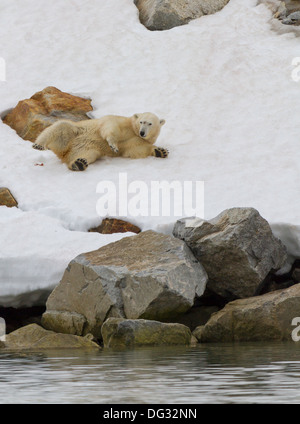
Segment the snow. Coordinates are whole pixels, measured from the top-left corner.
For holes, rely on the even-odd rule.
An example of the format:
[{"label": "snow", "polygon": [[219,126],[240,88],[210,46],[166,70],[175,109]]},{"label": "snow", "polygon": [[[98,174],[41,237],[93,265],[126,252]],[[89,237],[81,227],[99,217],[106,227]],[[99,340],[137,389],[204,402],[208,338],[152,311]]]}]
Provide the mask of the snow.
[{"label": "snow", "polygon": [[[130,116],[134,113],[150,111],[167,120],[156,144],[171,151],[168,159],[149,158],[136,160],[120,158],[106,158],[92,165],[83,173],[69,171],[51,151],[41,152],[32,149],[30,142],[20,139],[14,131],[0,121],[0,145],[2,158],[0,185],[9,188],[18,201],[19,209],[0,207],[0,305],[19,306],[35,304],[58,283],[68,263],[80,253],[93,250],[132,233],[105,235],[86,232],[90,228],[100,224],[102,217],[97,214],[98,183],[105,180],[118,184],[120,173],[127,173],[128,181],[143,181],[150,187],[151,181],[204,181],[205,190],[204,219],[211,219],[228,207],[243,206],[255,207],[271,225],[274,232],[287,246],[291,261],[300,255],[299,137],[300,83],[292,79],[293,59],[299,56],[299,40],[293,33],[279,34],[272,29],[272,14],[264,5],[256,5],[256,0],[232,0],[221,12],[192,21],[187,25],[164,31],[150,32],[139,22],[137,10],[132,0],[67,0],[63,1],[1,0],[0,29],[1,44],[0,55],[6,62],[6,81],[0,81],[1,104],[0,112],[8,110],[24,99],[50,85],[70,93],[91,98],[94,118],[109,114]],[[177,217],[171,216],[121,216],[142,228],[169,233]]]}]

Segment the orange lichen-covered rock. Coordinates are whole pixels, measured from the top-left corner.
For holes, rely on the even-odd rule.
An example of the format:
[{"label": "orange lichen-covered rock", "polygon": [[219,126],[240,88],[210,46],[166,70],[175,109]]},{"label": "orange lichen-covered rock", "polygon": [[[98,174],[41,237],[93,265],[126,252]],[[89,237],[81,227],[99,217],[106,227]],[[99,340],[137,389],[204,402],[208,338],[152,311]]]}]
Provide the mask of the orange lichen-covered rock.
[{"label": "orange lichen-covered rock", "polygon": [[60,119],[68,119],[78,121],[90,118],[86,113],[92,110],[91,99],[86,99],[63,92],[54,87],[48,87],[43,90],[34,94],[31,98],[19,101],[16,107],[9,112],[3,119],[3,122],[13,128],[21,138],[34,142],[37,137],[44,129]]}]

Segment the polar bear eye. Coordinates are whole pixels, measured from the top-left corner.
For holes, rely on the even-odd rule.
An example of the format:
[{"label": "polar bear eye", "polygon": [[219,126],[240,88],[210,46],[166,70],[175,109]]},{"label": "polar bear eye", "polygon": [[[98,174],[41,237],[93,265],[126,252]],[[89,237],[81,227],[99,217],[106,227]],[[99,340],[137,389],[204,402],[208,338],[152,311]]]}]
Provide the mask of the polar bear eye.
[{"label": "polar bear eye", "polygon": [[147,124],[150,126],[153,124],[151,123]]}]

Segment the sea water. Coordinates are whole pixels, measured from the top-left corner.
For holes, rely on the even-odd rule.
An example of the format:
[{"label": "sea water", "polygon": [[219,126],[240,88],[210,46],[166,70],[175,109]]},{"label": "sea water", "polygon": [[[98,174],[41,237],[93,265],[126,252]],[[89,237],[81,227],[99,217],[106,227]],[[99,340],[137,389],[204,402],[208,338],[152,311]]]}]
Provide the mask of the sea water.
[{"label": "sea water", "polygon": [[52,350],[36,352],[10,353],[0,352],[0,403],[62,403],[135,404],[194,403],[200,404],[223,403],[300,403],[300,342],[268,343],[200,344],[194,347],[153,347],[118,350],[104,349],[98,352],[92,352],[73,350]]}]

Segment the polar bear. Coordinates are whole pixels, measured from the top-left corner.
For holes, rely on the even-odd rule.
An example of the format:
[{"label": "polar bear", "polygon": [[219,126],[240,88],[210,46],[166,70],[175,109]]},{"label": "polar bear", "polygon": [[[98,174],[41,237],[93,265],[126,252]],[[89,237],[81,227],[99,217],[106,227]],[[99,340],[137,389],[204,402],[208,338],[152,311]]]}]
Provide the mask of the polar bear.
[{"label": "polar bear", "polygon": [[153,156],[163,158],[168,157],[168,150],[154,146],[154,144],[160,132],[161,128],[165,123],[165,119],[159,119],[155,114],[148,112],[139,114],[135,114],[131,117],[127,117],[115,115],[108,115],[98,119],[93,119],[75,122],[76,121],[61,120],[46,128],[37,138],[32,147],[39,150],[50,149],[66,164],[70,170],[77,171],[83,171],[92,163],[103,156],[133,158],[144,158],[148,156]]}]

